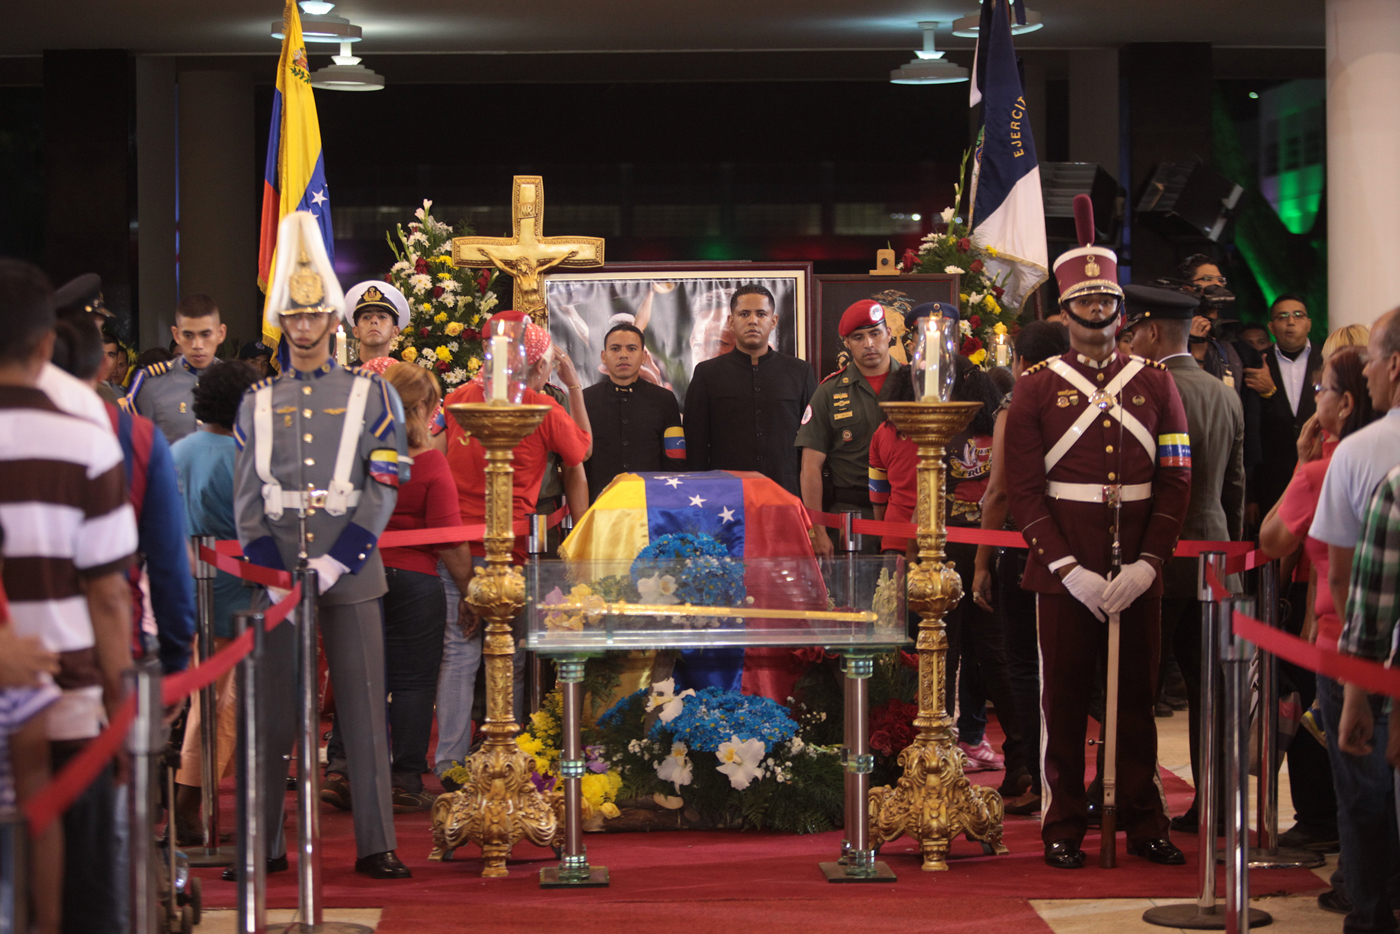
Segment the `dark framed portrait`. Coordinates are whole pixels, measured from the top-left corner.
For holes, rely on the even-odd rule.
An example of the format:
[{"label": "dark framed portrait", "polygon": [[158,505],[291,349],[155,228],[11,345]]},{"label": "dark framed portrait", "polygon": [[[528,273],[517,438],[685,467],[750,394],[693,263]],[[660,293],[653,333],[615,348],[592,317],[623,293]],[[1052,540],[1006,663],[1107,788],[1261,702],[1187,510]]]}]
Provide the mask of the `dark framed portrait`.
[{"label": "dark framed portrait", "polygon": [[571,356],[586,387],[605,378],[600,358],[606,333],[617,323],[634,323],[644,334],[647,353],[641,376],[673,391],[682,403],[695,364],[733,350],[733,336],[728,325],[730,296],[742,285],[759,284],[772,293],[777,323],[770,341],[776,351],[811,360],[810,316],[812,273],[811,263],[728,263],[612,264],[586,272],[550,274],[543,280],[552,341]]},{"label": "dark framed portrait", "polygon": [[905,322],[913,308],[926,302],[945,302],[957,306],[960,276],[953,274],[913,274],[893,276],[852,274],[824,274],[815,276],[816,284],[812,326],[814,346],[811,358],[817,368],[817,377],[821,379],[846,365],[845,348],[838,331],[840,317],[850,305],[861,300],[875,300],[884,306],[891,331],[896,340],[891,353],[900,363],[906,363],[903,337],[907,329]]}]

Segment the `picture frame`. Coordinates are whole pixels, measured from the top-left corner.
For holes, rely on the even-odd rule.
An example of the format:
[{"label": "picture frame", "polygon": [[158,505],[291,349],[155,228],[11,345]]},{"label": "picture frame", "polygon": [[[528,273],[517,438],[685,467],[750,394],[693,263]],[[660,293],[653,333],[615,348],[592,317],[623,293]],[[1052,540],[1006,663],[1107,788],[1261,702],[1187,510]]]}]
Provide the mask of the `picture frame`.
[{"label": "picture frame", "polygon": [[616,322],[641,319],[648,355],[643,365],[643,377],[673,390],[682,406],[694,365],[732,349],[732,337],[727,328],[730,295],[743,283],[761,283],[773,293],[778,320],[771,343],[775,350],[806,360],[811,359],[812,263],[785,262],[614,263],[594,270],[548,274],[543,281],[552,342],[572,358],[585,388],[606,378],[600,359],[605,334]]},{"label": "picture frame", "polygon": [[926,302],[943,302],[958,306],[960,276],[953,274],[905,274],[897,275],[839,274],[815,275],[814,311],[812,325],[814,347],[810,358],[816,366],[819,380],[844,367],[845,348],[838,331],[841,316],[850,305],[864,299],[876,300],[886,307],[891,330],[897,341],[891,353],[898,359],[904,352],[900,339],[905,332],[904,319],[912,308]]}]

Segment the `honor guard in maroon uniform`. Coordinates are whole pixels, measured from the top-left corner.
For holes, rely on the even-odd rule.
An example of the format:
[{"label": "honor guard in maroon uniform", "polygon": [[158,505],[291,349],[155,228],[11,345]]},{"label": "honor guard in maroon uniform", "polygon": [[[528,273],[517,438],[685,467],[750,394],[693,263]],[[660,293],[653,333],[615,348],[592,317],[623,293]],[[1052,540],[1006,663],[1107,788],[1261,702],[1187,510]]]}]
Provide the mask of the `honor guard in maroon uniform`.
[{"label": "honor guard in maroon uniform", "polygon": [[1030,548],[1022,585],[1036,593],[1043,685],[1042,835],[1047,863],[1060,868],[1081,868],[1085,857],[1079,847],[1088,826],[1084,752],[1089,707],[1105,652],[1108,617],[1119,614],[1121,630],[1117,742],[1117,810],[1131,853],[1168,866],[1184,862],[1181,852],[1167,839],[1169,826],[1157,774],[1157,742],[1154,716],[1160,637],[1161,565],[1173,552],[1190,494],[1190,452],[1187,422],[1175,384],[1163,365],[1116,352],[1123,293],[1116,280],[1116,254],[1093,245],[1093,226],[1086,196],[1075,199],[1081,247],[1064,253],[1054,266],[1071,337],[1071,351],[1028,369],[1018,381],[1008,415],[1006,476],[1009,507]]}]

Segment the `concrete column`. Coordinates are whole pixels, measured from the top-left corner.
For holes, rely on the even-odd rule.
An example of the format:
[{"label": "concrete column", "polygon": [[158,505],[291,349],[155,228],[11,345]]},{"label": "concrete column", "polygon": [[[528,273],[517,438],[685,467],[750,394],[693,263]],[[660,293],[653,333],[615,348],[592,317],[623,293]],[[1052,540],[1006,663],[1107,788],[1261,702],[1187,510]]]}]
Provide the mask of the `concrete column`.
[{"label": "concrete column", "polygon": [[179,295],[207,294],[218,304],[230,336],[246,342],[260,334],[261,296],[256,284],[260,201],[260,174],[256,157],[252,77],[234,72],[190,71],[179,74],[178,132],[179,150]]},{"label": "concrete column", "polygon": [[132,335],[141,349],[168,344],[177,295],[177,191],[176,86],[174,61],[168,57],[138,56],[136,60],[136,97],[138,260],[141,289],[139,295],[139,334]]},{"label": "concrete column", "polygon": [[1069,156],[1071,161],[1099,164],[1116,180],[1120,175],[1119,52],[1115,49],[1075,50],[1069,57]]},{"label": "concrete column", "polygon": [[1326,0],[1328,272],[1328,310],[1331,329],[1350,324],[1370,324],[1380,314],[1400,304],[1400,265],[1394,261],[1394,245],[1400,241],[1400,126],[1394,116],[1400,112],[1400,0]]}]

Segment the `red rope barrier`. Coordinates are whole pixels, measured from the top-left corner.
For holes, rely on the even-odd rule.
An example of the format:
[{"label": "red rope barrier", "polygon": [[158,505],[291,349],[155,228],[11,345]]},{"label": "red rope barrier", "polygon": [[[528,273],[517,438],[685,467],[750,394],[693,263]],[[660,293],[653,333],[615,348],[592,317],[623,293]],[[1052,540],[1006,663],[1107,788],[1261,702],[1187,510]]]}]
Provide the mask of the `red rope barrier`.
[{"label": "red rope barrier", "polygon": [[[89,742],[48,784],[23,805],[31,836],[38,837],[82,794],[112,757],[119,753],[136,713],[135,697],[127,697],[103,731]],[[170,706],[217,679],[251,651],[254,633],[248,631],[198,667],[163,680],[162,701],[165,706]],[[299,584],[281,601],[264,614],[265,630],[271,630],[287,618],[300,599]]]}]

